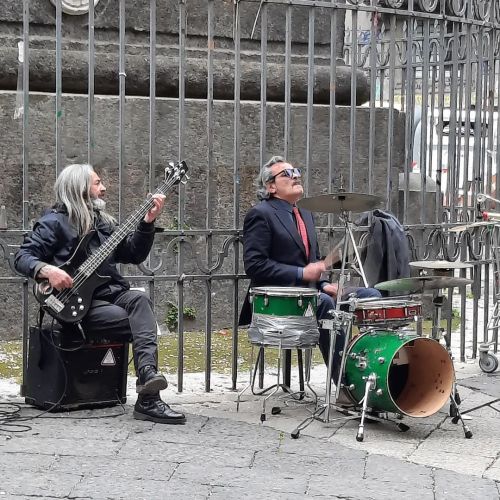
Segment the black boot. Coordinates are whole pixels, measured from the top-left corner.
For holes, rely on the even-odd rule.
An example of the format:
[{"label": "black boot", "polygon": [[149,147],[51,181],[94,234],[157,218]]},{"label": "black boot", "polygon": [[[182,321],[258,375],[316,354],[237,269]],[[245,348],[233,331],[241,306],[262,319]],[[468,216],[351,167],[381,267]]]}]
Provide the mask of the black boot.
[{"label": "black boot", "polygon": [[157,372],[156,367],[149,365],[140,368],[136,384],[136,393],[143,395],[152,395],[156,394],[160,391],[167,388],[168,384],[167,381],[163,375]]},{"label": "black boot", "polygon": [[135,419],[167,424],[183,424],[187,421],[185,415],[170,408],[169,405],[162,401],[158,393],[154,395],[139,395],[135,405],[133,414]]}]

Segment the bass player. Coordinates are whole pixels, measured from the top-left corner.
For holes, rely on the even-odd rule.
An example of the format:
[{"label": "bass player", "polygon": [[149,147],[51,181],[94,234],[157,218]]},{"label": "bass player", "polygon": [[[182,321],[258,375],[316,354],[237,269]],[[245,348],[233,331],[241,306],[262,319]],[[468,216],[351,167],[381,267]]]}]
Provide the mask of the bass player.
[{"label": "bass player", "polygon": [[[101,332],[131,335],[134,363],[137,376],[136,388],[138,396],[134,409],[134,418],[169,424],[181,424],[185,422],[185,415],[170,408],[160,397],[159,392],[167,387],[167,379],[157,371],[157,328],[151,302],[144,293],[130,289],[129,284],[118,271],[116,263],[138,264],[145,260],[151,249],[155,235],[154,222],[164,208],[165,198],[164,194],[153,194],[151,200],[151,206],[133,230],[126,235],[107,258],[97,268],[96,273],[110,278],[105,282],[101,282],[93,292],[88,310],[80,323],[83,331],[97,334]],[[100,248],[118,227],[115,220],[105,211],[104,197],[106,189],[93,167],[87,164],[74,164],[66,167],[61,171],[54,185],[55,203],[52,208],[36,222],[33,229],[26,237],[15,257],[15,266],[18,272],[37,281],[44,280],[48,287],[57,291],[68,290],[75,286],[75,281],[69,273],[60,267],[69,261],[83,237],[89,237],[86,243],[88,256]]]}]

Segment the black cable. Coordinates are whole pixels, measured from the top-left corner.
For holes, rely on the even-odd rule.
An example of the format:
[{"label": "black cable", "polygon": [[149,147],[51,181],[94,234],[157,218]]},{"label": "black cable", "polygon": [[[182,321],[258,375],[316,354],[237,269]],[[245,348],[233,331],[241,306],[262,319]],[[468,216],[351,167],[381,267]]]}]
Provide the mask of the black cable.
[{"label": "black cable", "polygon": [[[5,410],[0,409],[0,432],[9,432],[13,433],[30,431],[33,427],[19,422],[26,422],[41,418],[50,418],[54,419],[61,418],[69,418],[75,420],[94,420],[106,418],[114,418],[126,414],[126,409],[116,392],[116,396],[117,403],[121,406],[123,412],[110,415],[89,417],[57,416],[43,416],[48,413],[52,412],[61,402],[65,396],[68,384],[68,375],[64,361],[62,358],[60,351],[71,352],[78,351],[84,346],[84,342],[74,348],[64,348],[56,344],[54,337],[54,317],[50,326],[50,343],[51,343],[57,358],[62,368],[64,375],[64,387],[61,395],[57,401],[48,408],[38,414],[31,416],[21,416],[21,405],[17,403],[5,402],[0,402],[0,408],[3,406],[11,407],[11,409]],[[43,329],[39,328],[41,340],[47,342],[49,341],[42,333]],[[43,320],[43,313],[39,319],[39,321]]]}]

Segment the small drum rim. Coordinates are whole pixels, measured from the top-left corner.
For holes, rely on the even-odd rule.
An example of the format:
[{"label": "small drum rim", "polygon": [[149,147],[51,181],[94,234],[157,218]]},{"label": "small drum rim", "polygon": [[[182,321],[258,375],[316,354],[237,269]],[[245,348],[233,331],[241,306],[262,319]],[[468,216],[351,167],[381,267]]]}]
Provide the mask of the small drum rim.
[{"label": "small drum rim", "polygon": [[256,287],[250,288],[249,293],[252,295],[265,295],[270,296],[289,297],[293,297],[306,296],[310,297],[319,295],[320,291],[315,289],[304,287],[281,287],[272,286],[268,287]]},{"label": "small drum rim", "polygon": [[[387,309],[403,307],[408,306],[422,306],[422,301],[414,300],[407,300],[409,301],[399,300],[384,299],[382,300],[374,300],[370,301],[366,300],[357,304],[355,310],[376,309]],[[381,307],[373,307],[373,305],[378,305],[380,303]],[[385,304],[389,304],[384,307]]]}]

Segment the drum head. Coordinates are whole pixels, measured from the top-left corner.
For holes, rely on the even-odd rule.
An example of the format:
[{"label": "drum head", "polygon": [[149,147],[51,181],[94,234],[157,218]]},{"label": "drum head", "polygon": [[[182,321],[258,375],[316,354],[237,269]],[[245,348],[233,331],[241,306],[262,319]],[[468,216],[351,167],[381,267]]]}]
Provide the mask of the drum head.
[{"label": "drum head", "polygon": [[[419,337],[410,344],[405,345],[402,349],[408,361],[408,373],[397,372],[397,365],[393,361],[388,376],[388,381],[391,394],[397,406],[404,414],[414,417],[424,417],[432,415],[438,411],[448,402],[452,389],[454,377],[454,368],[450,357],[445,348],[433,339]],[[403,354],[398,351],[398,355]]]}]

